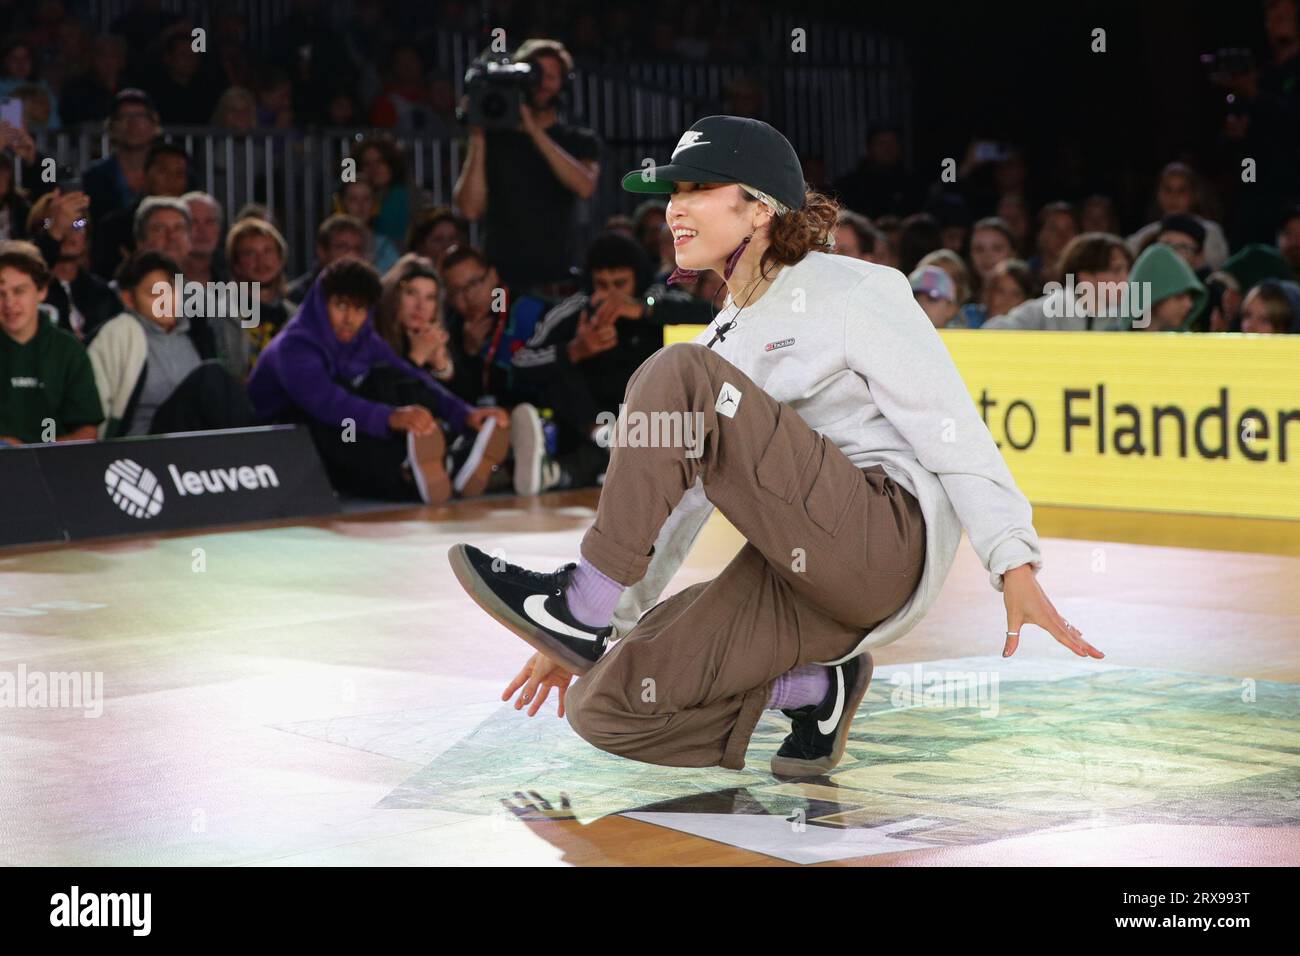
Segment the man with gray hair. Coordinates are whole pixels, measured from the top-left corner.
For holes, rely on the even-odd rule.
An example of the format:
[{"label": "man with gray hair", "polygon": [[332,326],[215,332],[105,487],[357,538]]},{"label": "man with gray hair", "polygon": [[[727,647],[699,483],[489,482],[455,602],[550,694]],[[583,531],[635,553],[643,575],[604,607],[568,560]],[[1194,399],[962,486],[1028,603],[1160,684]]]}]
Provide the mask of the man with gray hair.
[{"label": "man with gray hair", "polygon": [[[236,381],[243,382],[251,362],[250,343],[241,326],[238,310],[223,284],[191,277],[187,272],[180,278],[182,299],[178,306],[195,326],[207,324],[214,339],[217,358]],[[189,204],[181,199],[168,196],[149,196],[142,200],[136,210],[134,234],[137,251],[156,251],[184,267],[192,251],[192,217]],[[194,283],[200,283],[196,295],[190,285]]]},{"label": "man with gray hair", "polygon": [[188,206],[191,219],[191,243],[189,255],[182,263],[187,279],[201,282],[225,281],[229,278],[222,251],[224,228],[224,211],[216,198],[206,192],[195,190],[186,193],[179,198]]},{"label": "man with gray hair", "polygon": [[192,219],[188,204],[179,199],[166,196],[148,196],[142,200],[136,210],[133,230],[136,249],[161,252],[178,263],[184,263],[190,254],[192,242]]}]

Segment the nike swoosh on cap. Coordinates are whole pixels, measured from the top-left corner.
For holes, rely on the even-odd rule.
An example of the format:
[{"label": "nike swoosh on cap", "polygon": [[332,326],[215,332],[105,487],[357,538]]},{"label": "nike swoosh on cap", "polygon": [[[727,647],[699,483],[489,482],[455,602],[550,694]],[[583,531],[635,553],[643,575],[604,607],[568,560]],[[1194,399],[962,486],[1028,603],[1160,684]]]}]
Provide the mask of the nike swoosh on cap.
[{"label": "nike swoosh on cap", "polygon": [[671,155],[671,159],[675,159],[678,154],[682,151],[697,146],[711,144],[711,141],[705,141],[701,140],[680,145],[675,149]]},{"label": "nike swoosh on cap", "polygon": [[818,721],[818,731],[824,735],[829,735],[833,733],[842,715],[845,699],[844,671],[842,666],[836,666],[835,670],[836,678],[836,701],[833,711],[827,719]]},{"label": "nike swoosh on cap", "polygon": [[523,609],[526,615],[535,623],[547,629],[564,635],[583,640],[594,641],[598,640],[599,635],[588,632],[578,630],[553,617],[545,608],[546,594],[533,594],[526,598],[523,604]]}]

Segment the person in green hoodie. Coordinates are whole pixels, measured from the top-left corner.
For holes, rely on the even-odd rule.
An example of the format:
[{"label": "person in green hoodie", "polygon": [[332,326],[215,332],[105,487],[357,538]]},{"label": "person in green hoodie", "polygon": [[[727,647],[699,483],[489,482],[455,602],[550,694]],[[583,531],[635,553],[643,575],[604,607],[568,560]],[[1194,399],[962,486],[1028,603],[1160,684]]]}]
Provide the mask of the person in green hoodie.
[{"label": "person in green hoodie", "polygon": [[1207,291],[1186,261],[1170,246],[1159,242],[1148,247],[1134,263],[1129,276],[1129,282],[1147,284],[1149,295],[1145,291],[1140,299],[1146,306],[1137,322],[1130,318],[1125,325],[1128,330],[1156,331],[1191,331],[1208,299]]}]

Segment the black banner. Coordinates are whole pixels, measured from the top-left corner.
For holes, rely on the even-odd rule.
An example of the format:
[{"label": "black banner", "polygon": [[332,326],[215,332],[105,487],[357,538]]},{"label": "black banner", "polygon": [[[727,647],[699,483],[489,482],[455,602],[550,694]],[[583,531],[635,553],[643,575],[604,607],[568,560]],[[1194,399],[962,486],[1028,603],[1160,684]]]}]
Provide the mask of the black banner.
[{"label": "black banner", "polygon": [[64,540],[64,535],[53,502],[43,479],[34,448],[0,446],[0,545],[28,544]]},{"label": "black banner", "polygon": [[0,526],[0,545],[136,534],[338,513],[339,507],[309,434],[300,425],[264,427],[33,446],[0,450],[0,493],[5,501]]}]

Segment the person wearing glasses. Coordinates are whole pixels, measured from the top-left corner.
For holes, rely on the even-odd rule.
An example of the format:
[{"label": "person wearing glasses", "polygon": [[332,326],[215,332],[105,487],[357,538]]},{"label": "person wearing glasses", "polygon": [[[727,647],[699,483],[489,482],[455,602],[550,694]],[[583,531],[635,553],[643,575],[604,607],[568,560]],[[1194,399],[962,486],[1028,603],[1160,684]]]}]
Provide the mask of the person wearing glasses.
[{"label": "person wearing glasses", "polygon": [[79,191],[64,193],[57,189],[37,199],[27,219],[27,231],[49,268],[51,276],[43,308],[54,313],[57,326],[72,333],[83,343],[88,341],[103,324],[123,311],[122,301],[109,285],[84,267],[89,244],[89,199],[86,193]]}]

